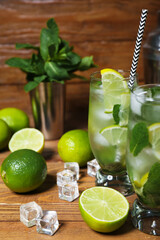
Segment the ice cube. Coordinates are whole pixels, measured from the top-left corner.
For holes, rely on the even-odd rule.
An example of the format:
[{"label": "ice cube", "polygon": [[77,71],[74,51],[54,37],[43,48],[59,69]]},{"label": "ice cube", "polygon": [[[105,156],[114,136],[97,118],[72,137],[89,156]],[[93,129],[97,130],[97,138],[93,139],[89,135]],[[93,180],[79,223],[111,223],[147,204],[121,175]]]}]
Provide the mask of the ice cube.
[{"label": "ice cube", "polygon": [[58,186],[59,198],[63,200],[65,200],[71,202],[75,199],[79,197],[79,191],[77,182],[73,182],[65,183],[64,181],[64,183]]},{"label": "ice cube", "polygon": [[92,177],[95,177],[96,176],[96,172],[100,169],[100,167],[96,159],[94,159],[92,160],[87,162],[87,174]]},{"label": "ice cube", "polygon": [[139,102],[135,96],[133,95],[135,94],[131,94],[131,101],[130,105],[131,111],[135,114],[140,116],[141,114],[141,110],[142,102]]},{"label": "ice cube", "polygon": [[40,233],[46,234],[48,235],[52,235],[56,232],[59,227],[59,224],[57,216],[57,212],[55,211],[43,211],[43,217],[41,218],[37,218],[36,221],[37,232]]},{"label": "ice cube", "polygon": [[79,164],[76,162],[65,162],[64,165],[64,169],[67,170],[68,169],[74,172],[75,172],[76,176],[76,180],[79,180]]},{"label": "ice cube", "polygon": [[30,227],[36,225],[36,219],[37,217],[40,218],[43,216],[43,212],[41,207],[35,202],[33,201],[34,202],[25,203],[27,204],[22,204],[20,207],[20,221],[25,225],[28,227]]},{"label": "ice cube", "polygon": [[69,183],[67,182],[73,182],[77,180],[76,175],[76,173],[68,169],[67,170],[63,170],[63,171],[57,173],[57,186],[61,185],[63,182]]}]

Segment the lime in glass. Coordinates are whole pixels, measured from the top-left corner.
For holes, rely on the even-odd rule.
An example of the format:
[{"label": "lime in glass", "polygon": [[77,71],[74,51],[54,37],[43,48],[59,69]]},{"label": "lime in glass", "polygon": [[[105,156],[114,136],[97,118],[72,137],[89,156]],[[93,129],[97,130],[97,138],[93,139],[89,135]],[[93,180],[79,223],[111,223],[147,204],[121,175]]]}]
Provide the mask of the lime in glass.
[{"label": "lime in glass", "polygon": [[127,82],[129,78],[129,71],[125,71],[121,70],[117,71],[112,69],[104,69],[99,72],[93,73],[91,76],[90,89],[89,108],[88,129],[90,142],[93,153],[99,164],[101,168],[97,173],[96,178],[96,183],[97,185],[113,187],[125,195],[130,195],[133,191],[133,189],[126,172],[126,165],[125,161],[126,153],[127,135],[128,115],[130,100],[130,92],[128,88]]}]

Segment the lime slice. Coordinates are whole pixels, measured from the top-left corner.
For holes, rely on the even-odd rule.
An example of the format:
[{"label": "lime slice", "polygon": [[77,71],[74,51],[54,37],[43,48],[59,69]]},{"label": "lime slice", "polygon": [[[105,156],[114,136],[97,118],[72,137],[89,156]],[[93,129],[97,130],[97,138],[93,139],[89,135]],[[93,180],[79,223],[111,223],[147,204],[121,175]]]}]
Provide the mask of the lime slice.
[{"label": "lime slice", "polygon": [[130,93],[124,92],[126,93],[122,93],[121,96],[121,104],[119,114],[119,120],[120,118],[119,125],[122,126],[127,126],[128,122],[129,113],[130,99]]},{"label": "lime slice", "polygon": [[128,86],[122,75],[118,72],[112,69],[103,69],[102,71],[101,69],[102,80],[104,97],[105,111],[106,112],[111,112],[113,111],[113,107],[115,104],[119,104],[121,100],[121,93],[125,92],[129,92]]},{"label": "lime slice", "polygon": [[40,153],[43,151],[44,147],[44,137],[42,133],[38,130],[34,128],[25,128],[21,130],[20,130],[15,133],[14,133],[9,142],[9,149],[12,153],[13,152],[17,150],[24,149],[30,149]]},{"label": "lime slice", "polygon": [[111,232],[116,230],[122,226],[126,220],[128,215],[129,209],[129,204],[126,198],[119,192],[111,188],[105,187],[93,187],[83,191],[79,199],[79,205],[81,214],[84,220],[88,225],[91,228],[96,231],[101,232]]},{"label": "lime slice", "polygon": [[155,155],[159,160],[160,158],[160,123],[155,123],[153,124],[148,127],[149,133],[149,142],[151,143],[153,151],[154,151]]},{"label": "lime slice", "polygon": [[118,125],[114,125],[107,127],[103,128],[100,132],[105,138],[108,142],[109,144],[114,146],[117,145],[122,145],[122,146],[126,143],[127,137],[127,127],[122,127]]}]

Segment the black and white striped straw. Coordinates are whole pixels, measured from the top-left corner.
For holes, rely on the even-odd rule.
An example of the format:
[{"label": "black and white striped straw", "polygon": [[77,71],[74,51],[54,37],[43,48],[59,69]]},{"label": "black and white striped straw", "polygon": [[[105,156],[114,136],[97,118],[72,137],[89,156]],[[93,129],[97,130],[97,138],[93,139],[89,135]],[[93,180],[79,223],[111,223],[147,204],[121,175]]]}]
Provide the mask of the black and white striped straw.
[{"label": "black and white striped straw", "polygon": [[134,52],[130,73],[130,78],[128,83],[128,87],[132,90],[134,85],[136,72],[139,58],[139,55],[141,47],[142,40],[145,27],[146,20],[148,11],[147,9],[142,9],[140,22],[138,31],[137,36]]}]

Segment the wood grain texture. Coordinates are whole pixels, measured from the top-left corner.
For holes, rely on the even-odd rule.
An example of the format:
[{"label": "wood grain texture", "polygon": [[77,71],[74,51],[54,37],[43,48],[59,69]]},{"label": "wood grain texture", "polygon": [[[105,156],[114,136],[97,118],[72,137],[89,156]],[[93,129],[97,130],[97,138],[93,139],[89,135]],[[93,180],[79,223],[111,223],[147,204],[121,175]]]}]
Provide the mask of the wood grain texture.
[{"label": "wood grain texture", "polygon": [[[23,87],[26,82],[25,78],[25,74],[18,69],[7,66],[5,62],[8,58],[16,56],[27,58],[31,56],[32,50],[16,50],[14,45],[18,42],[23,43],[29,43],[39,45],[39,37],[41,29],[46,26],[46,21],[51,17],[55,18],[60,30],[60,36],[69,41],[70,45],[74,45],[75,51],[82,56],[93,55],[95,63],[100,67],[96,69],[92,69],[81,74],[89,78],[90,74],[94,71],[107,67],[114,68],[130,69],[139,22],[141,11],[144,7],[149,10],[144,37],[144,42],[148,33],[155,28],[157,20],[157,11],[160,7],[159,0],[144,0],[136,0],[132,1],[128,0],[74,0],[0,0],[0,93],[0,108],[20,104],[19,107],[26,110],[29,114],[32,122],[32,115],[29,103],[29,97],[22,91]],[[67,87],[66,98],[66,130],[74,128],[87,128],[88,104],[89,84],[76,79],[66,83]],[[139,80],[143,82],[143,51],[141,50],[138,67]],[[80,111],[83,120],[79,121]],[[72,117],[76,120],[71,122]]]},{"label": "wood grain texture", "polygon": [[[27,57],[31,56],[31,51],[23,50],[15,50],[15,44],[18,42],[39,45],[39,36],[41,28],[45,26],[46,22],[49,18],[54,17],[60,29],[60,35],[67,40],[75,47],[75,51],[82,56],[93,55],[95,62],[100,67],[97,69],[92,69],[84,73],[85,77],[89,77],[91,72],[105,67],[130,69],[140,16],[142,7],[149,9],[144,37],[144,42],[147,35],[156,25],[156,13],[160,6],[159,0],[136,0],[132,1],[128,0],[28,0],[0,0],[0,108],[13,106],[22,109],[29,115],[31,126],[33,126],[32,114],[29,95],[24,92],[23,87],[26,82],[24,73],[17,69],[8,67],[5,63],[7,59],[14,56]],[[17,194],[10,191],[4,184],[0,177],[0,239],[11,240],[42,240],[48,240],[52,237],[36,233],[36,227],[29,228],[25,227],[19,220],[19,208],[22,203],[26,203],[34,200],[45,209],[57,211],[60,227],[56,234],[53,236],[55,240],[79,240],[83,239],[88,240],[92,239],[101,240],[123,239],[128,240],[157,240],[160,238],[145,234],[133,228],[130,217],[122,228],[115,232],[110,234],[102,234],[92,231],[84,222],[79,212],[78,199],[70,203],[60,200],[58,196],[58,190],[56,184],[56,173],[63,169],[63,163],[57,152],[57,141],[46,141],[45,148],[43,155],[47,161],[48,173],[47,178],[43,185],[38,189],[31,193],[23,194]],[[87,128],[89,87],[89,82],[84,82],[76,79],[66,82],[66,101],[65,124],[65,131],[77,128]],[[78,183],[80,193],[84,190],[95,185],[94,178],[89,177],[86,172],[86,168],[81,169],[81,176]],[[141,51],[138,67],[139,80],[143,81],[143,55]],[[10,152],[4,151],[0,153],[0,164]],[[135,195],[128,197],[130,205],[132,205]]]},{"label": "wood grain texture", "polygon": [[[36,226],[28,228],[21,223],[19,219],[20,219],[19,211],[20,205],[31,201],[35,201],[41,206],[43,210],[53,210],[57,211],[60,227],[53,237],[57,240],[69,240],[73,239],[78,240],[83,239],[88,240],[92,239],[99,240],[110,240],[114,239],[121,240],[123,239],[128,240],[158,240],[159,238],[155,236],[151,236],[143,233],[133,228],[130,217],[130,214],[125,224],[118,230],[112,233],[104,234],[98,233],[90,229],[83,220],[79,210],[79,205],[78,203],[79,199],[74,200],[73,202],[69,202],[65,201],[59,199],[58,194],[58,188],[56,185],[56,173],[62,170],[64,165],[57,152],[57,145],[58,141],[46,141],[44,150],[43,155],[45,158],[47,163],[48,173],[46,180],[39,188],[31,193],[21,194],[17,194],[10,191],[4,184],[1,178],[0,179],[0,239],[11,240],[18,240],[39,239],[48,240],[52,237],[45,235],[36,233]],[[80,193],[86,189],[90,187],[95,186],[95,182],[93,178],[87,175],[86,167],[80,170],[80,179],[78,183]],[[0,164],[9,153],[8,151],[3,151],[0,155]],[[131,196],[127,197],[131,207],[133,202],[136,197],[135,194]]]}]

